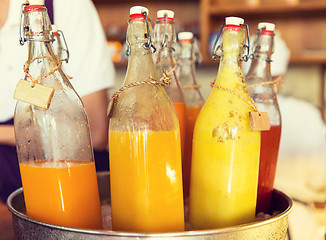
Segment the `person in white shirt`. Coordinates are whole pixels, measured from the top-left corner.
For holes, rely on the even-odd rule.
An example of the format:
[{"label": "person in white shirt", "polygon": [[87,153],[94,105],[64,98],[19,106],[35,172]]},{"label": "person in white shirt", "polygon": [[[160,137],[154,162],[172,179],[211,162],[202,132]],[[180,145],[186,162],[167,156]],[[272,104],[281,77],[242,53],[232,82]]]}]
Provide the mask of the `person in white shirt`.
[{"label": "person in white shirt", "polygon": [[[109,88],[113,87],[115,73],[114,68],[101,24],[95,7],[91,0],[53,0],[53,8],[54,22],[64,34],[69,50],[70,56],[68,64],[64,64],[63,68],[68,75],[72,77],[71,82],[76,91],[82,99],[89,119],[96,166],[98,170],[108,170],[108,154],[107,150],[108,132],[108,119],[106,114],[108,101],[107,96]],[[27,46],[20,46],[19,41],[19,34],[21,10],[21,4],[25,2],[24,0],[0,0],[0,194],[2,201],[6,201],[6,199],[10,193],[21,186],[17,156],[12,156],[12,152],[15,151],[15,141],[13,125],[12,125],[16,101],[13,97],[14,90],[18,81],[24,77],[23,69],[23,65],[27,59]]]}]

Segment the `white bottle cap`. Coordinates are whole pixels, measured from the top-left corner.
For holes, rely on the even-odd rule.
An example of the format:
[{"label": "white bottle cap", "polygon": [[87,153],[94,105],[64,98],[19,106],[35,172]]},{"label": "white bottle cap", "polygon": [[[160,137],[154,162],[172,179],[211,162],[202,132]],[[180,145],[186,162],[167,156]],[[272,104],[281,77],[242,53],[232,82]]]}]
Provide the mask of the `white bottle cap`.
[{"label": "white bottle cap", "polygon": [[157,11],[157,18],[161,18],[165,17],[166,14],[168,16],[166,17],[173,19],[174,17],[174,12],[170,10],[161,10]]},{"label": "white bottle cap", "polygon": [[225,20],[226,25],[230,25],[228,24],[235,25],[240,25],[244,23],[244,19],[237,17],[226,17]]},{"label": "white bottle cap", "polygon": [[260,30],[264,28],[269,31],[274,31],[275,29],[275,24],[266,22],[262,22],[258,24],[258,29]]},{"label": "white bottle cap", "polygon": [[130,8],[130,15],[135,14],[143,14],[141,13],[146,12],[148,16],[149,11],[146,7],[140,6],[134,6]]},{"label": "white bottle cap", "polygon": [[178,39],[181,40],[189,40],[193,39],[193,33],[191,32],[179,32],[178,35]]},{"label": "white bottle cap", "polygon": [[29,5],[44,5],[44,0],[29,0]]},{"label": "white bottle cap", "polygon": [[52,25],[52,32],[58,32],[58,28],[57,25]]}]

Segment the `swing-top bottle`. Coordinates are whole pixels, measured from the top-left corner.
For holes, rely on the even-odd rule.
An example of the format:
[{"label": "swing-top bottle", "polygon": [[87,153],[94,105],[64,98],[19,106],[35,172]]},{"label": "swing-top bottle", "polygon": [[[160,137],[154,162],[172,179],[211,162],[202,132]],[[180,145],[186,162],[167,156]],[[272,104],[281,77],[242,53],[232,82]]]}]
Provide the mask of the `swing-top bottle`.
[{"label": "swing-top bottle", "polygon": [[190,188],[189,220],[193,229],[204,229],[226,227],[251,222],[255,220],[260,142],[260,131],[251,131],[249,119],[249,112],[254,111],[255,107],[246,87],[244,74],[241,68],[243,54],[246,44],[246,33],[248,29],[241,18],[229,17],[221,30],[221,49],[222,53],[216,81],[198,116],[195,125],[193,137],[193,146]]},{"label": "swing-top bottle", "polygon": [[184,231],[182,182],[180,140],[180,133],[177,116],[169,99],[164,89],[163,80],[159,79],[153,61],[151,36],[152,31],[148,15],[148,10],[144,7],[136,6],[131,8],[127,33],[128,53],[129,57],[127,71],[124,82],[124,86],[112,100],[114,104],[110,111],[109,136],[110,174],[111,193],[112,223],[113,230],[120,231],[147,232],[161,232]]},{"label": "swing-top bottle", "polygon": [[162,70],[166,70],[171,78],[171,84],[165,87],[165,90],[168,95],[171,102],[177,114],[179,122],[181,141],[181,147],[182,159],[184,155],[185,123],[186,109],[184,96],[179,82],[177,78],[176,73],[177,62],[174,55],[176,40],[176,33],[174,25],[174,12],[170,10],[158,10],[157,13],[157,17],[154,28],[154,41],[156,49],[156,52],[154,56],[156,67],[159,77],[163,76]]},{"label": "swing-top bottle", "polygon": [[189,195],[191,163],[192,149],[192,145],[193,133],[195,122],[202,106],[204,102],[204,99],[200,91],[200,86],[197,84],[195,72],[195,63],[197,59],[198,54],[194,45],[193,32],[179,32],[178,35],[178,45],[176,53],[177,65],[176,74],[182,88],[184,94],[186,106],[185,136],[185,145],[184,156],[182,164],[183,168],[183,180],[184,198],[187,198]]},{"label": "swing-top bottle", "polygon": [[19,81],[15,91],[15,98],[18,99],[14,117],[14,123],[17,151],[27,213],[29,217],[49,223],[79,228],[102,229],[102,220],[97,180],[88,120],[82,101],[71,85],[60,66],[61,62],[54,54],[51,43],[53,39],[49,17],[43,1],[38,0],[23,5],[21,28],[21,44],[28,43],[28,58],[24,67],[25,79]]},{"label": "swing-top bottle", "polygon": [[277,100],[275,89],[275,84],[272,78],[270,69],[271,61],[271,56],[273,52],[273,45],[275,24],[262,22],[258,24],[258,30],[256,40],[253,47],[253,58],[246,79],[247,88],[250,94],[257,106],[259,111],[267,112],[270,119],[270,130],[264,131],[261,132],[261,145],[259,171],[257,203],[256,211],[257,213],[261,212],[270,213],[270,207],[276,170],[277,160],[281,134],[281,115]]}]

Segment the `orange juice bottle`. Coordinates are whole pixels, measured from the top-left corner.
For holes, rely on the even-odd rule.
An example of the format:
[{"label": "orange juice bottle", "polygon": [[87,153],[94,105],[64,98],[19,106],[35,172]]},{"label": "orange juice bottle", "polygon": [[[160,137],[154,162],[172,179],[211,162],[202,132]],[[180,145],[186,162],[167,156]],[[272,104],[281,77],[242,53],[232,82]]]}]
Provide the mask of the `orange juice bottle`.
[{"label": "orange juice bottle", "polygon": [[129,61],[123,89],[115,99],[113,107],[110,112],[109,135],[110,172],[112,219],[112,228],[116,231],[150,232],[184,231],[182,182],[180,134],[178,119],[171,103],[157,74],[152,56],[151,27],[148,17],[148,11],[145,7],[137,6],[130,9],[129,25],[127,31],[127,42],[129,46]]},{"label": "orange juice bottle", "polygon": [[62,62],[54,55],[52,47],[53,36],[51,32],[51,26],[47,12],[43,1],[31,2],[23,6],[21,31],[22,35],[21,43],[28,42],[29,54],[24,70],[26,75],[25,80],[20,80],[15,91],[15,96],[18,100],[15,111],[14,124],[17,150],[27,213],[28,216],[44,222],[78,228],[101,229],[102,225],[101,209],[93,153],[88,120],[84,107],[80,98],[73,88],[60,66]]},{"label": "orange juice bottle", "polygon": [[179,121],[181,141],[181,146],[182,160],[184,157],[185,131],[185,127],[186,109],[185,101],[183,93],[175,71],[177,64],[176,60],[174,56],[174,49],[176,41],[176,33],[174,25],[174,12],[170,10],[158,10],[157,13],[157,17],[154,28],[154,43],[156,47],[155,60],[157,71],[160,78],[162,75],[162,69],[167,70],[170,74],[171,80],[171,84],[165,87],[166,93],[168,94],[169,98],[172,103],[177,115]]},{"label": "orange juice bottle", "polygon": [[203,104],[204,100],[200,91],[199,86],[196,81],[195,72],[195,61],[197,61],[197,54],[192,32],[179,32],[178,37],[177,59],[178,65],[176,71],[177,77],[179,80],[184,94],[186,105],[185,140],[185,147],[184,156],[182,164],[183,168],[183,180],[184,198],[189,197],[190,177],[191,166],[192,146],[193,133],[195,122]]},{"label": "orange juice bottle", "polygon": [[205,229],[226,227],[255,221],[255,212],[257,192],[259,158],[260,146],[260,131],[251,131],[249,120],[249,112],[256,109],[246,87],[244,75],[241,66],[241,56],[245,47],[246,31],[242,18],[231,17],[226,19],[226,23],[223,28],[221,45],[222,55],[216,81],[197,118],[193,136],[193,145],[190,188],[189,220],[193,229]]},{"label": "orange juice bottle", "polygon": [[246,78],[246,82],[249,92],[256,104],[259,110],[268,113],[271,127],[270,130],[262,131],[261,136],[261,145],[259,171],[259,175],[257,201],[256,213],[263,212],[270,213],[270,209],[273,189],[276,170],[278,153],[281,135],[281,115],[277,100],[277,96],[273,85],[273,81],[270,69],[271,65],[271,58],[273,51],[274,32],[275,24],[263,22],[258,24],[257,38],[253,50],[253,56],[250,68]]}]

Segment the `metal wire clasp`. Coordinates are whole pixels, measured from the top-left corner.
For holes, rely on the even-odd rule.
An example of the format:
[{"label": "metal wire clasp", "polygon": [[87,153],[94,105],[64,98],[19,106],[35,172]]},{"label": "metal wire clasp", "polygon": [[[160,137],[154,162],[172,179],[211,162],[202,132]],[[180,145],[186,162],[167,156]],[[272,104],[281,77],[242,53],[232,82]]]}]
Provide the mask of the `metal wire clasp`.
[{"label": "metal wire clasp", "polygon": [[58,30],[58,33],[60,33],[60,37],[62,36],[63,41],[65,46],[61,49],[65,52],[66,52],[66,58],[62,59],[61,60],[61,61],[65,61],[67,64],[69,60],[69,55],[70,57],[69,53],[68,46],[64,35],[62,31],[60,30]]},{"label": "metal wire clasp", "polygon": [[212,49],[212,58],[214,61],[218,58],[221,57],[221,56],[217,54],[218,49],[220,49],[220,45],[218,45],[218,42],[221,36],[223,29],[225,25],[226,24],[223,24],[220,29],[217,36]]},{"label": "metal wire clasp", "polygon": [[20,37],[19,39],[20,45],[24,45],[24,44],[26,41],[25,37],[24,39],[25,30],[28,29],[28,26],[24,26],[22,25],[26,22],[24,21],[25,19],[25,14],[23,12],[25,6],[29,5],[29,1],[27,0],[21,5],[21,9],[20,26]]},{"label": "metal wire clasp", "polygon": [[145,35],[147,35],[147,39],[148,39],[147,43],[144,43],[143,46],[146,50],[149,50],[152,46],[154,54],[156,51],[156,49],[152,43],[151,36],[149,28],[149,24],[147,12],[145,11],[143,11],[142,14],[145,15],[146,21],[147,34]]},{"label": "metal wire clasp", "polygon": [[164,18],[165,18],[164,22],[165,20],[164,25],[164,31],[163,38],[161,42],[161,47],[164,48],[166,46],[167,42],[166,43],[167,39],[167,33],[166,35],[167,30],[167,26],[168,16],[165,12]]},{"label": "metal wire clasp", "polygon": [[250,48],[250,43],[249,30],[249,26],[246,24],[239,24],[242,26],[246,28],[246,33],[247,45],[243,46],[247,49],[247,54],[246,54],[241,58],[246,62],[247,62],[249,58],[250,54],[249,56]]}]

